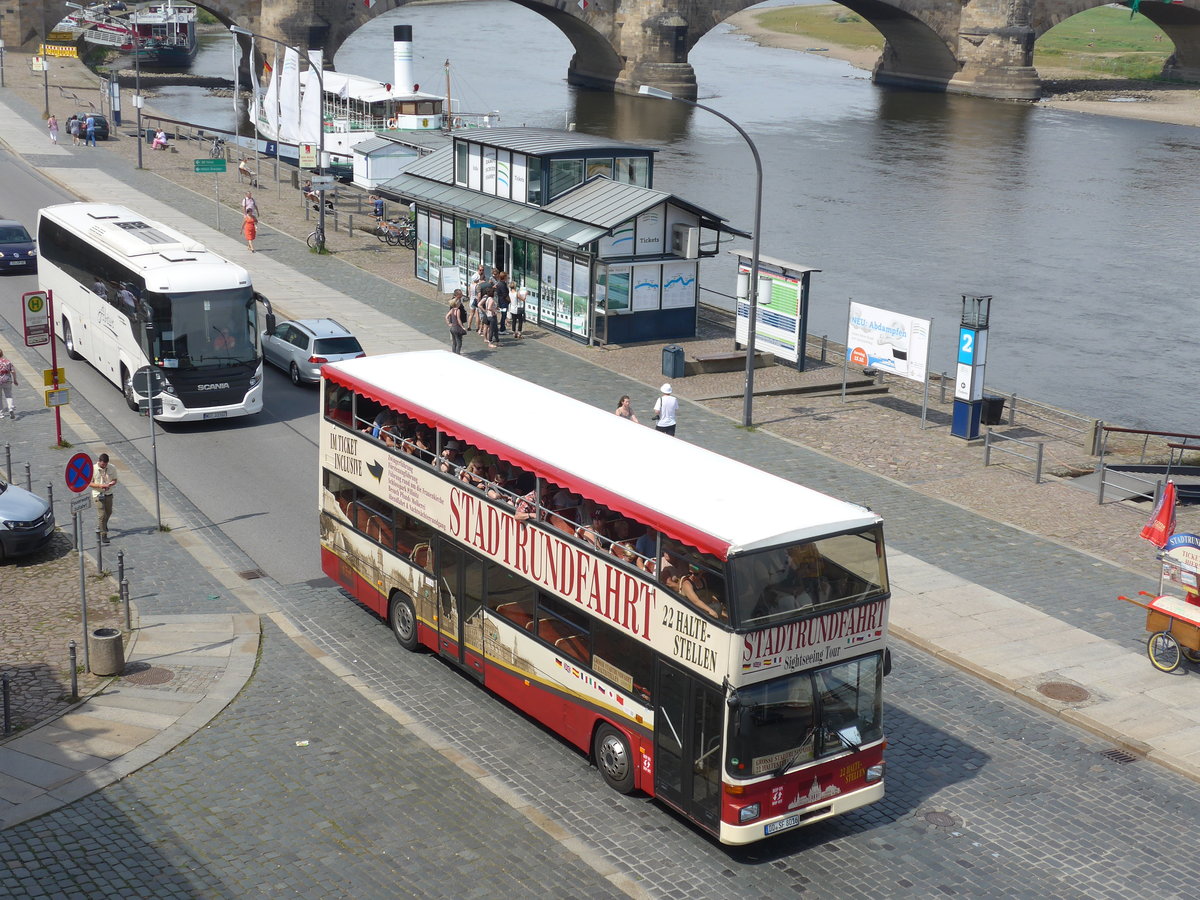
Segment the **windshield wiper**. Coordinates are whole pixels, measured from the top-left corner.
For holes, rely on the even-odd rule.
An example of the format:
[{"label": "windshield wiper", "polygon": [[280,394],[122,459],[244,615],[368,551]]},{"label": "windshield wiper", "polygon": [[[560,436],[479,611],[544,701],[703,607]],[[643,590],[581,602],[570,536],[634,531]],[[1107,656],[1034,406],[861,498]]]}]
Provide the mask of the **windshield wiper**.
[{"label": "windshield wiper", "polygon": [[800,743],[800,747],[794,755],[788,759],[773,773],[773,777],[777,778],[783,775],[787,769],[796,764],[805,753],[805,745],[814,734],[817,727],[813,727],[805,734]]}]

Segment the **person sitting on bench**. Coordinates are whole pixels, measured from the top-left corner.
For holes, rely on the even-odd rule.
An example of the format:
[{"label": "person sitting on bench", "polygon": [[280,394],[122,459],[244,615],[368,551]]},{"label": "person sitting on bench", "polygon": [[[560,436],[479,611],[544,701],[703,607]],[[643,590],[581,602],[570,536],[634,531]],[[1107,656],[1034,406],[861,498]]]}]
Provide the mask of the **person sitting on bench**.
[{"label": "person sitting on bench", "polygon": [[168,140],[164,130],[160,128],[156,133],[152,142],[152,149],[159,150],[164,150],[168,149]]},{"label": "person sitting on bench", "polygon": [[248,180],[251,186],[256,188],[258,187],[256,173],[250,170],[247,159],[243,158],[239,161],[238,171],[240,176]]}]

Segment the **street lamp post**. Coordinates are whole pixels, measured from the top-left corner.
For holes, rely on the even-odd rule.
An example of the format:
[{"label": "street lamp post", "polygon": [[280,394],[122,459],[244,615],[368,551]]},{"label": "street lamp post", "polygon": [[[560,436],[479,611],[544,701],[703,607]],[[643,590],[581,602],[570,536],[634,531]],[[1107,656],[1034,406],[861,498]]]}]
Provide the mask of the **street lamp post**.
[{"label": "street lamp post", "polygon": [[718,117],[734,128],[747,144],[752,154],[756,169],[755,203],[753,221],[750,281],[748,289],[748,313],[745,384],[743,406],[743,426],[750,427],[753,423],[753,388],[755,361],[755,343],[757,320],[759,259],[761,220],[763,173],[760,155],[754,142],[742,127],[728,116],[704,104],[674,96],[668,92],[643,84],[639,89],[640,94],[673,101],[704,110]]},{"label": "street lamp post", "polygon": [[[324,160],[325,141],[324,137],[323,104],[324,95],[322,67],[314,67],[317,73],[318,89],[321,99],[318,105],[320,113],[318,121],[318,175],[325,176]],[[230,25],[230,31],[234,34],[265,40],[296,52],[298,57],[302,55],[298,48],[271,37],[256,33],[236,25]],[[318,240],[317,253],[325,253],[325,245],[326,203],[323,194],[318,205],[318,225],[317,230]],[[311,58],[309,63],[312,68]]]},{"label": "street lamp post", "polygon": [[[135,21],[131,25],[131,41],[133,49],[133,57],[135,69],[135,92],[134,101],[137,119],[137,145],[138,149],[137,160],[137,169],[143,168],[143,152],[144,136],[142,126],[142,114],[143,100],[140,90],[140,60],[138,35]],[[136,12],[132,18],[136,19]]]}]

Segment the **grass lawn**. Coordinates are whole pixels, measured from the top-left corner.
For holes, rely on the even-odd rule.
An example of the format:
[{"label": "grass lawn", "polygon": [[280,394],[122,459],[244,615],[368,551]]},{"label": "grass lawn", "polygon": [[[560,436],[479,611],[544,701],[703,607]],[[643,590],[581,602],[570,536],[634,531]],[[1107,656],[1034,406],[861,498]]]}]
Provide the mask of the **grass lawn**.
[{"label": "grass lawn", "polygon": [[[1034,67],[1069,69],[1084,73],[1099,73],[1139,79],[1152,79],[1158,76],[1165,61],[1174,51],[1173,43],[1150,21],[1141,15],[1130,16],[1128,10],[1104,7],[1085,11],[1065,21],[1048,32],[1036,43],[1034,57]],[[773,8],[756,15],[759,26],[778,32],[803,35],[812,39],[814,48],[828,43],[855,48],[883,48],[883,37],[870,23],[839,4]]]}]

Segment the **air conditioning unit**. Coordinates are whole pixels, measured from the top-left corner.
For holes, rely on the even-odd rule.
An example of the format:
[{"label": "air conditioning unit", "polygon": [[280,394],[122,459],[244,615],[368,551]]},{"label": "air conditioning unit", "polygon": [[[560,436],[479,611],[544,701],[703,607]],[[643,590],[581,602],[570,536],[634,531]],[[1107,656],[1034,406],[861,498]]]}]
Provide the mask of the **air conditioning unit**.
[{"label": "air conditioning unit", "polygon": [[683,224],[675,224],[672,228],[672,252],[677,256],[684,258],[696,258],[699,254],[699,246],[700,228]]}]

